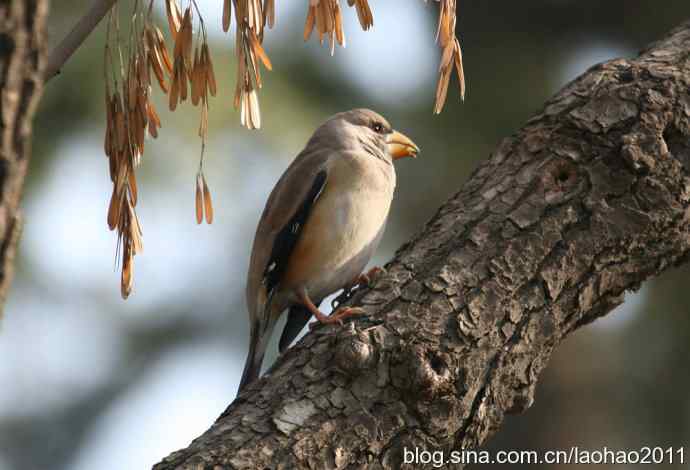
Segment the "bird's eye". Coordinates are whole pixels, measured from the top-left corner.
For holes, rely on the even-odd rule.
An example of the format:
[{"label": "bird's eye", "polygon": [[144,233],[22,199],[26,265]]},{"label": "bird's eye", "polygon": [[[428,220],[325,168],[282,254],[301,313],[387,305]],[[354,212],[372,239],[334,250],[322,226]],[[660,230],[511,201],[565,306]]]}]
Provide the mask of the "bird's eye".
[{"label": "bird's eye", "polygon": [[383,131],[383,126],[381,123],[377,122],[372,125],[372,129],[376,132],[378,133],[382,133]]}]

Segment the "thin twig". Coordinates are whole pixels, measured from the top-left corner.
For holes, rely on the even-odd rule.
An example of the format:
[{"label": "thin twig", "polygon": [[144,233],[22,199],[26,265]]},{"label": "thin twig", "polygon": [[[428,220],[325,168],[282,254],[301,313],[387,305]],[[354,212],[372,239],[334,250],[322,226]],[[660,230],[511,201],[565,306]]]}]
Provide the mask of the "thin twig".
[{"label": "thin twig", "polygon": [[118,0],[93,0],[92,5],[83,17],[82,16],[71,31],[50,54],[45,72],[45,80],[46,82],[58,74],[64,65],[84,41],[117,1]]}]

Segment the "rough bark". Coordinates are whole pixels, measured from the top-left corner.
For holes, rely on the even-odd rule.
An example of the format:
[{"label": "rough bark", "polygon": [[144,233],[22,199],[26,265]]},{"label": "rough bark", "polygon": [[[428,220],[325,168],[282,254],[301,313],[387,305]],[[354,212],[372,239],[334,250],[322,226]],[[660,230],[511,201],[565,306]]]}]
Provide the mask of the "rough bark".
[{"label": "rough bark", "polygon": [[19,204],[30,154],[33,117],[43,90],[43,69],[45,61],[45,25],[48,9],[48,0],[0,0],[0,318],[12,277],[14,256],[21,229],[21,220]]},{"label": "rough bark", "polygon": [[565,87],[515,135],[504,140],[492,156],[474,172],[469,181],[439,211],[416,238],[401,248],[373,287],[357,295],[352,303],[367,309],[368,317],[339,326],[318,327],[280,358],[265,377],[239,396],[202,436],[156,465],[154,469],[279,468],[402,468],[403,448],[462,449],[479,447],[501,424],[505,414],[524,411],[533,402],[536,383],[553,350],[567,334],[607,313],[623,301],[625,291],[637,289],[643,281],[686,259],[690,248],[690,22],[677,29],[632,60],[615,60],[596,66]]}]

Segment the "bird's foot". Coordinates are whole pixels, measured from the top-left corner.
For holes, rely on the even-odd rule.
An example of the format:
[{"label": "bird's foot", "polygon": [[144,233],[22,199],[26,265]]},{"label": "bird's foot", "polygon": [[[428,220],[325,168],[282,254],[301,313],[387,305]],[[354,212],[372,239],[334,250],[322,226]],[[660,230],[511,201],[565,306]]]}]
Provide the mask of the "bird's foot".
[{"label": "bird's foot", "polygon": [[331,301],[331,306],[334,312],[344,303],[350,300],[354,295],[358,287],[357,283],[353,283],[352,285],[346,286],[340,294]]},{"label": "bird's foot", "polygon": [[350,300],[358,290],[366,287],[370,287],[374,279],[381,275],[386,273],[385,268],[375,266],[365,273],[363,273],[353,280],[351,284],[347,285],[339,295],[331,301],[331,305],[334,310],[344,303]]},{"label": "bird's foot", "polygon": [[330,315],[326,315],[322,313],[319,315],[315,315],[318,321],[314,322],[309,325],[310,330],[311,330],[320,324],[330,324],[337,323],[341,325],[343,324],[343,320],[351,317],[361,315],[365,313],[365,310],[359,307],[342,307],[337,310]]},{"label": "bird's foot", "polygon": [[364,287],[370,287],[373,280],[382,274],[387,273],[384,268],[376,266],[365,273],[360,274],[352,283],[345,287],[339,295],[330,302],[333,309],[337,309],[341,305],[351,299],[354,295],[356,291]]},{"label": "bird's foot", "polygon": [[360,274],[355,283],[356,285],[369,287],[374,279],[381,275],[386,273],[385,269],[381,267],[375,266],[369,270],[365,273]]}]

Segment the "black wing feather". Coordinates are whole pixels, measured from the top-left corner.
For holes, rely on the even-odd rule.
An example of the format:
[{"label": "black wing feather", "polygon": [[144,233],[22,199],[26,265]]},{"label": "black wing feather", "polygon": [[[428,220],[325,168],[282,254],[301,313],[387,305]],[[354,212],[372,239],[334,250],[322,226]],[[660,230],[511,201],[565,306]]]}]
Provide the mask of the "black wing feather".
[{"label": "black wing feather", "polygon": [[274,242],[270,257],[263,273],[263,280],[267,290],[269,299],[282,279],[288,264],[289,258],[299,238],[301,231],[305,224],[314,205],[325,185],[327,177],[327,170],[321,170],[316,176],[304,200],[293,216],[277,235]]}]

